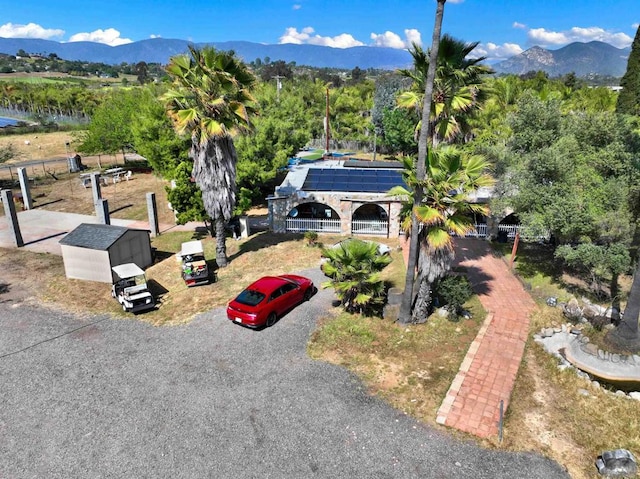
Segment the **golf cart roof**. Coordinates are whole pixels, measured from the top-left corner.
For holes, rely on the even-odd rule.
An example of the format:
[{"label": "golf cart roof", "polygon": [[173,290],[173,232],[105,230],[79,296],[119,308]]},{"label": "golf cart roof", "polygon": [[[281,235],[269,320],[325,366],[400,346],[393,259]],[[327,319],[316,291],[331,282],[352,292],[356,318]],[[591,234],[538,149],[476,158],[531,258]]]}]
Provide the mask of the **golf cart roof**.
[{"label": "golf cart roof", "polygon": [[203,253],[203,248],[201,240],[195,240],[183,243],[182,243],[180,255],[183,257],[189,255],[197,255]]},{"label": "golf cart roof", "polygon": [[141,275],[144,275],[144,271],[140,267],[133,263],[127,263],[119,265],[112,267],[112,271],[121,279],[129,278]]}]

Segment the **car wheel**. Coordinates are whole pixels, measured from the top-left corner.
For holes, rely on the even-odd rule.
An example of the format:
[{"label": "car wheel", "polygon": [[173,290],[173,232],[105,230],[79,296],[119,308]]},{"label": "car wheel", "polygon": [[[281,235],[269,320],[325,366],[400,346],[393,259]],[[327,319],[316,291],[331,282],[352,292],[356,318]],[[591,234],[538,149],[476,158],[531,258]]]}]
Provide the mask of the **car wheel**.
[{"label": "car wheel", "polygon": [[274,325],[272,324],[275,324],[277,317],[274,311],[268,315],[266,323],[267,327],[270,327]]}]

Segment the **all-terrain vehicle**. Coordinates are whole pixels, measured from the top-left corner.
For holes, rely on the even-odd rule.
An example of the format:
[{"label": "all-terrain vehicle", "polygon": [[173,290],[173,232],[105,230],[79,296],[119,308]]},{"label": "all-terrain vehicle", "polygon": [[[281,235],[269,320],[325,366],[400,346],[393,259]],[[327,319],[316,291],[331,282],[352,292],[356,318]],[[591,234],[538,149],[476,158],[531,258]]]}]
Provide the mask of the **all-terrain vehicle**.
[{"label": "all-terrain vehicle", "polygon": [[124,311],[135,313],[155,308],[155,301],[148,288],[144,272],[140,267],[133,263],[125,263],[111,268],[116,276],[116,278],[112,286],[112,295],[121,304]]},{"label": "all-terrain vehicle", "polygon": [[182,277],[186,285],[190,287],[202,284],[208,284],[210,281],[208,266],[205,260],[202,243],[200,240],[188,241],[182,244],[180,255],[182,266]]}]

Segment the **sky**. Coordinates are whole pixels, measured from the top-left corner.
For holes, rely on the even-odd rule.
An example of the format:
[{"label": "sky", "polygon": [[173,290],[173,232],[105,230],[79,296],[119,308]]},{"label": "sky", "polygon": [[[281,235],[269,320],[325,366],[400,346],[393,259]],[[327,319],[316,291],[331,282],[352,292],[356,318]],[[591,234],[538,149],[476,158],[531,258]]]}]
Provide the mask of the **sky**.
[{"label": "sky", "polygon": [[[155,37],[203,42],[244,41],[268,44],[289,43],[324,45],[339,48],[358,46],[385,47],[407,49],[413,41],[426,48],[430,47],[436,7],[436,0],[118,0],[0,0],[0,37],[37,38],[63,42],[92,41],[114,46]],[[466,42],[480,42],[473,54],[497,61],[516,55],[535,45],[554,50],[573,42],[603,41],[620,48],[631,46],[640,21],[640,0],[448,0],[445,5],[442,31]]]}]

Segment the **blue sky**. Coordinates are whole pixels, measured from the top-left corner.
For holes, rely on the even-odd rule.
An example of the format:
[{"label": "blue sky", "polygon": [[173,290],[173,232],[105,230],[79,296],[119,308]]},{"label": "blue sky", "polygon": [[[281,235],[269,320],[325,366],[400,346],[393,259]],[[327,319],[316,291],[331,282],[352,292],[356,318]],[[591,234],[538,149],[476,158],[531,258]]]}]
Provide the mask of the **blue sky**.
[{"label": "blue sky", "polygon": [[[435,0],[174,0],[88,0],[0,0],[0,37],[40,38],[58,41],[93,41],[113,45],[157,37],[183,39],[195,42],[217,42],[239,40],[270,44],[285,43],[307,43],[344,48],[354,46],[386,46],[396,48],[407,48],[413,40],[426,47],[430,44],[436,4]],[[465,41],[478,41],[481,45],[475,50],[493,60],[507,58],[536,45],[554,50],[574,41],[601,40],[620,48],[630,46],[640,21],[640,1],[634,0],[447,0],[442,31]]]}]

